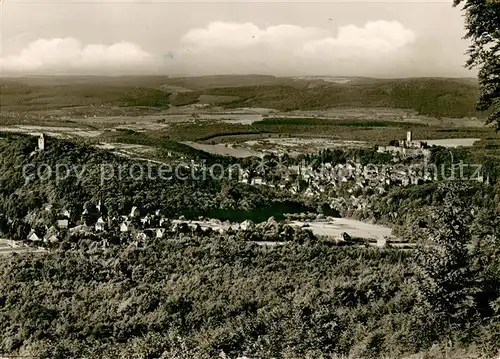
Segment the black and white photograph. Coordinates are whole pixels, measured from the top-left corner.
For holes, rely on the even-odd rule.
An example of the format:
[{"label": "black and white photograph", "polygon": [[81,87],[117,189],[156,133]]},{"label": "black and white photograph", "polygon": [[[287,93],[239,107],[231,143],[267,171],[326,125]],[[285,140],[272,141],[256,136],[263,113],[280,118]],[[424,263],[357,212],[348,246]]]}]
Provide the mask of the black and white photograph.
[{"label": "black and white photograph", "polygon": [[500,0],[338,0],[302,1],[266,0],[0,0],[0,359],[500,359]]}]

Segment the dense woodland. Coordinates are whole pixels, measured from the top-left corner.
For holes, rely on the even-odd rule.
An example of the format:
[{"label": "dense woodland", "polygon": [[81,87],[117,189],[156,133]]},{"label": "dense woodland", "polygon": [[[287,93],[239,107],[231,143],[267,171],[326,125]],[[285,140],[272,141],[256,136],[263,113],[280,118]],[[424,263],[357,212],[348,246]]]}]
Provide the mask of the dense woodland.
[{"label": "dense woodland", "polygon": [[[488,213],[483,214],[481,228],[472,239],[465,225],[467,214],[458,197],[449,195],[442,210],[431,211],[419,231],[429,239],[416,250],[331,247],[313,238],[268,248],[247,242],[240,236],[228,234],[179,233],[164,239],[150,239],[142,246],[123,243],[104,248],[94,239],[81,238],[47,254],[17,255],[4,259],[0,266],[0,326],[3,333],[0,350],[43,358],[116,357],[136,358],[217,357],[222,351],[231,358],[241,354],[266,358],[331,357],[335,355],[349,355],[354,358],[400,357],[404,354],[424,351],[434,345],[444,349],[451,346],[491,357],[497,353],[500,336],[499,312],[500,308],[498,218]],[[472,241],[479,242],[470,254],[466,245]]]}]

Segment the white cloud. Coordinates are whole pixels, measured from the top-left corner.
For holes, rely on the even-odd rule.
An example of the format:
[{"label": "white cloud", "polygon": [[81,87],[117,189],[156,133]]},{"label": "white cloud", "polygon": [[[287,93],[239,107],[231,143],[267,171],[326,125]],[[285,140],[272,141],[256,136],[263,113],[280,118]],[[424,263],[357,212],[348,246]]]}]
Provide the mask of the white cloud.
[{"label": "white cloud", "polygon": [[284,25],[272,26],[262,29],[251,23],[234,23],[212,22],[205,28],[199,28],[190,30],[182,38],[183,43],[195,49],[239,49],[250,48],[263,45],[274,48],[279,48],[290,49],[305,42],[324,37],[328,35],[328,31],[312,27],[303,27],[292,25]]},{"label": "white cloud", "polygon": [[177,65],[188,71],[192,68],[206,68],[207,72],[220,73],[226,71],[243,72],[260,72],[264,70],[280,74],[314,73],[318,72],[325,73],[339,72],[363,75],[376,72],[383,66],[394,66],[395,62],[408,61],[402,58],[401,54],[406,53],[417,38],[415,32],[396,21],[373,21],[360,26],[352,25],[342,26],[334,33],[330,30],[314,27],[304,27],[286,24],[261,28],[252,23],[236,23],[212,22],[205,27],[190,30],[180,39],[185,49],[179,53]]},{"label": "white cloud", "polygon": [[40,39],[31,43],[18,54],[5,57],[2,60],[2,67],[5,72],[23,73],[40,72],[75,72],[88,71],[92,72],[113,71],[120,69],[130,69],[151,60],[151,55],[144,51],[138,46],[132,43],[126,42],[121,42],[109,45],[97,44],[84,45],[76,39],[68,37],[69,38]]},{"label": "white cloud", "polygon": [[232,23],[214,22],[209,24],[206,28],[199,28],[190,30],[182,39],[185,43],[197,49],[214,48],[246,48],[257,44],[255,37],[259,38],[261,31],[258,27],[251,23],[242,23],[244,24]]},{"label": "white cloud", "polygon": [[415,35],[413,31],[406,28],[398,22],[377,21],[369,22],[362,27],[351,25],[340,27],[336,38],[328,30],[312,27],[304,27],[292,25],[284,25],[272,26],[262,29],[251,23],[235,23],[213,22],[204,28],[191,29],[182,39],[185,45],[195,49],[241,49],[264,45],[277,49],[290,50],[301,46],[307,53],[316,53],[323,49],[332,50],[340,49],[373,52],[386,52],[395,51],[415,40]]},{"label": "white cloud", "polygon": [[331,37],[315,40],[304,44],[304,49],[307,54],[319,56],[338,57],[366,57],[370,58],[384,56],[396,52],[405,46],[415,41],[416,37],[415,33],[397,22],[376,21],[367,23],[364,27],[357,27],[353,25],[344,26],[339,29],[337,37]]}]

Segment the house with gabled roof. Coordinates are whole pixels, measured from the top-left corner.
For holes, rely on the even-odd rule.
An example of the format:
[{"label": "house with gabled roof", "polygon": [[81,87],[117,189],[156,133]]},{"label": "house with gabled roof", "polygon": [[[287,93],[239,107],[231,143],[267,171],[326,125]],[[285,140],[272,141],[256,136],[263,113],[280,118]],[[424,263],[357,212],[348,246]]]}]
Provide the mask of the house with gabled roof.
[{"label": "house with gabled roof", "polygon": [[166,232],[165,228],[158,228],[156,231],[156,238],[162,239],[165,235],[165,231]]},{"label": "house with gabled roof", "polygon": [[125,233],[130,231],[131,229],[130,223],[127,221],[120,223],[120,232]]},{"label": "house with gabled roof", "polygon": [[27,240],[35,242],[40,242],[44,239],[41,238],[43,237],[38,234],[37,234],[36,230],[32,229],[29,233],[27,237]]},{"label": "house with gabled roof", "polygon": [[47,231],[44,237],[44,242],[49,243],[54,243],[59,241],[60,240],[59,235],[59,231],[53,226],[47,230]]}]

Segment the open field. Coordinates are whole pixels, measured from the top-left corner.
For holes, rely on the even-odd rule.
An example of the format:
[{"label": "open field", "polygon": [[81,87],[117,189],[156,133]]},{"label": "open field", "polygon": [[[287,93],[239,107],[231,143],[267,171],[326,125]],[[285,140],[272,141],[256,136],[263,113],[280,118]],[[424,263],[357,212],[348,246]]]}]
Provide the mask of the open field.
[{"label": "open field", "polygon": [[242,158],[255,156],[259,156],[260,152],[248,150],[243,148],[236,148],[231,145],[217,144],[212,145],[210,144],[206,144],[187,141],[183,143],[196,149],[218,155],[235,157],[238,158]]},{"label": "open field", "polygon": [[[398,239],[392,235],[392,229],[383,226],[370,224],[355,220],[344,218],[336,218],[332,221],[327,222],[321,221],[291,221],[289,224],[296,227],[302,227],[312,231],[315,235],[333,238],[339,238],[343,232],[348,233],[351,237],[359,239],[374,240],[385,237],[396,242]],[[191,226],[199,225],[202,228],[211,228],[214,230],[226,230],[231,226],[229,224],[213,221],[198,221],[189,221]],[[180,220],[173,220],[172,223],[180,223]]]},{"label": "open field", "polygon": [[376,239],[384,237],[389,237],[395,240],[396,238],[392,236],[390,228],[378,225],[374,225],[346,218],[337,218],[332,222],[292,222],[292,224],[299,225],[307,224],[309,229],[316,235],[320,236],[339,237],[344,232],[348,233],[351,237],[367,239]]},{"label": "open field", "polygon": [[36,249],[5,239],[0,239],[0,256],[5,255],[13,254],[14,253],[18,254],[23,253],[29,253],[27,252],[34,253],[32,252],[41,253],[46,251],[42,249]]}]

